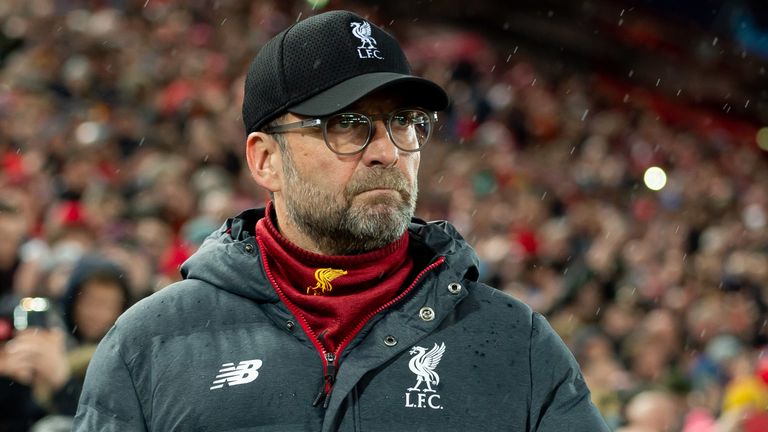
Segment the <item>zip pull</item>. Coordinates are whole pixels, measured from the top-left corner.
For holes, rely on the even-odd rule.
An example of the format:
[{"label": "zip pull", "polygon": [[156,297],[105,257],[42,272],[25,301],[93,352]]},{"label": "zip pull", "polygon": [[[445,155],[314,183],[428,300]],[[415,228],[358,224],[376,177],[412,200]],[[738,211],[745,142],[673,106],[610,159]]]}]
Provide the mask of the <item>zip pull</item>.
[{"label": "zip pull", "polygon": [[335,380],[336,372],[336,368],[334,364],[335,360],[335,354],[327,352],[323,355],[326,362],[324,369],[324,376],[323,383],[319,392],[315,398],[312,405],[316,406],[323,402],[323,408],[327,410],[330,400],[330,394]]}]

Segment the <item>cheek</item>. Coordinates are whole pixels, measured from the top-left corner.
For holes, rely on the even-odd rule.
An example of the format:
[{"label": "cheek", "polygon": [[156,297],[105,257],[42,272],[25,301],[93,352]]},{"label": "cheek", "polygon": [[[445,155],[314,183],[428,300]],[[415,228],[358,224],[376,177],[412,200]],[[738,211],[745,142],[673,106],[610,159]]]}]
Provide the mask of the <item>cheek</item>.
[{"label": "cheek", "polygon": [[415,184],[417,181],[418,172],[420,163],[420,153],[415,153],[406,158],[403,164],[403,171],[406,176]]},{"label": "cheek", "polygon": [[[350,181],[354,174],[357,164],[355,160],[341,160],[337,159],[333,156],[327,157],[316,153],[306,154],[303,153],[295,157],[293,167],[300,187],[305,187],[323,191],[328,193],[335,194],[343,190],[344,186]],[[326,152],[330,153],[328,149],[323,148]]]}]

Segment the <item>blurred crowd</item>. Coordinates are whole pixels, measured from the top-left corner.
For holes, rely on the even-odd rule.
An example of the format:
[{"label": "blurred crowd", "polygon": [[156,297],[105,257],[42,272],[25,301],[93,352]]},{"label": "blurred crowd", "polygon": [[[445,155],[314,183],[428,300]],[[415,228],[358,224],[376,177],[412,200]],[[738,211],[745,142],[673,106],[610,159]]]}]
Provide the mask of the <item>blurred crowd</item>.
[{"label": "blurred crowd", "polygon": [[[711,134],[670,122],[628,93],[620,98],[594,74],[548,67],[545,59],[458,28],[419,26],[390,21],[383,10],[335,0],[330,7],[349,7],[389,27],[405,43],[415,71],[442,84],[451,94],[452,106],[441,118],[439,136],[423,151],[418,215],[424,219],[449,219],[475,247],[482,261],[481,279],[544,313],[578,358],[597,405],[612,427],[623,432],[768,431],[768,290],[768,171],[764,154],[723,130]],[[90,354],[119,314],[131,304],[179,278],[179,265],[227,218],[247,208],[264,205],[269,196],[252,182],[242,157],[245,137],[240,115],[244,75],[251,58],[265,41],[295,20],[314,12],[307,2],[261,1],[257,2],[129,0],[96,1],[11,0],[0,3],[0,340],[0,431],[67,430]],[[26,297],[44,297],[51,303],[43,325],[18,328],[19,300]],[[642,175],[651,165],[663,168],[669,181],[659,192],[645,188]]]}]

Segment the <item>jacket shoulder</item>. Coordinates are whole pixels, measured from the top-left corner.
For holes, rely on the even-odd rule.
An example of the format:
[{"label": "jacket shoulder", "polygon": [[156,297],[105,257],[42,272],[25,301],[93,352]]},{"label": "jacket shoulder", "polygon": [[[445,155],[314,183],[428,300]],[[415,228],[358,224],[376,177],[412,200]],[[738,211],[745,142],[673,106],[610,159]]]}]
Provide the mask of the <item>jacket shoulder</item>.
[{"label": "jacket shoulder", "polygon": [[494,318],[519,319],[523,319],[530,323],[533,319],[535,313],[528,305],[509,294],[503,291],[480,282],[471,282],[469,286],[469,292],[468,299],[482,305],[482,309],[492,313]]},{"label": "jacket shoulder", "polygon": [[134,335],[143,338],[161,334],[170,334],[180,331],[188,331],[190,326],[204,317],[210,318],[212,309],[211,305],[228,301],[227,297],[236,297],[235,295],[215,288],[203,282],[196,280],[184,280],[172,284],[139,301],[123,313],[115,323],[114,328],[122,337],[130,337]]}]

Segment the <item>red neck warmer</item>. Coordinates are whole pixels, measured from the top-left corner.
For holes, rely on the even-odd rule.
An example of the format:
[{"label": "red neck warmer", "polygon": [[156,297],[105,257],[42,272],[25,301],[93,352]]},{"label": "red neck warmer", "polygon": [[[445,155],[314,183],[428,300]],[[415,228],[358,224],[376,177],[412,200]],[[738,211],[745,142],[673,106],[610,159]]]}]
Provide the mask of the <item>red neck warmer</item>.
[{"label": "red neck warmer", "polygon": [[256,236],[264,257],[264,265],[276,291],[310,336],[315,338],[327,352],[336,353],[337,348],[342,347],[350,340],[366,321],[403,289],[414,265],[408,251],[409,237],[407,232],[398,240],[380,249],[362,254],[345,256],[330,256],[313,253],[300,248],[282,236],[272,221],[272,207],[271,202],[266,211],[267,216],[256,223]]}]

